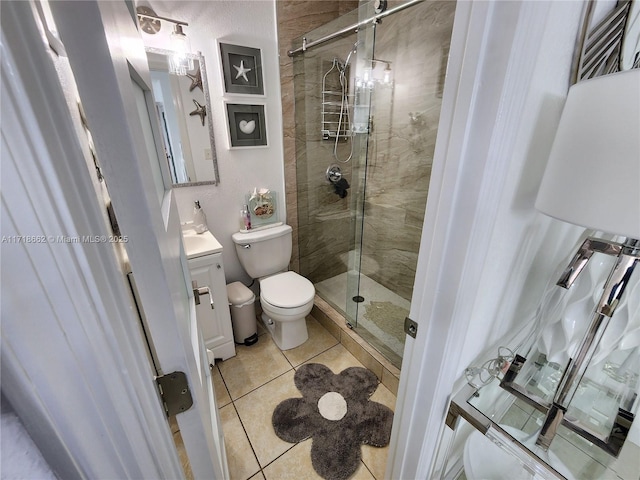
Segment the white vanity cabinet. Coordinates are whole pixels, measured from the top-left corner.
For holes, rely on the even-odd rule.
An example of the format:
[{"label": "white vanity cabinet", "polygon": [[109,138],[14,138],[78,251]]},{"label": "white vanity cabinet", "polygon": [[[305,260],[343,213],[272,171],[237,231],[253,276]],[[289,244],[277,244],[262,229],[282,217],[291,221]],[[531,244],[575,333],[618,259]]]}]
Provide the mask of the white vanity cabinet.
[{"label": "white vanity cabinet", "polygon": [[217,245],[213,248],[190,249],[191,240],[186,232],[184,235],[186,251],[191,280],[196,282],[196,287],[208,287],[210,293],[199,294],[200,303],[196,305],[196,316],[205,342],[206,348],[212,351],[215,359],[225,360],[236,355],[228,300],[222,255],[222,247],[209,232],[197,236],[198,244],[210,239]]}]

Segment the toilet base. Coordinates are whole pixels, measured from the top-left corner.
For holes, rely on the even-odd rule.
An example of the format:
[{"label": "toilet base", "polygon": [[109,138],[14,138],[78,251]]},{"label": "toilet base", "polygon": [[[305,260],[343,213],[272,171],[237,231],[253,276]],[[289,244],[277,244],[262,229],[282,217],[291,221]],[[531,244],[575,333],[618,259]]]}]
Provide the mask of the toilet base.
[{"label": "toilet base", "polygon": [[304,316],[300,320],[286,321],[276,321],[269,318],[267,314],[263,311],[261,318],[265,327],[269,332],[276,345],[283,351],[295,348],[303,344],[308,338],[308,332],[306,324],[306,320]]}]

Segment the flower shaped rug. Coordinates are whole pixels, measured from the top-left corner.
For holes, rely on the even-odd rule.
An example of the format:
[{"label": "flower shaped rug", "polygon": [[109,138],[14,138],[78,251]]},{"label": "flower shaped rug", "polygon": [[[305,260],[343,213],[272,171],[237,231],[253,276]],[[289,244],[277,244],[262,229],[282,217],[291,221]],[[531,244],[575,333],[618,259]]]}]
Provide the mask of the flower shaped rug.
[{"label": "flower shaped rug", "polygon": [[313,467],[319,475],[328,480],[343,480],[349,478],[358,468],[361,458],[361,443],[381,448],[389,444],[393,415],[393,411],[384,405],[368,400],[378,387],[378,379],[371,371],[360,367],[350,367],[336,375],[327,367],[321,364],[305,364],[296,371],[293,381],[304,398],[290,398],[280,403],[274,411],[272,418],[273,426],[278,437],[290,443],[300,442],[308,438],[312,437],[311,458]]}]

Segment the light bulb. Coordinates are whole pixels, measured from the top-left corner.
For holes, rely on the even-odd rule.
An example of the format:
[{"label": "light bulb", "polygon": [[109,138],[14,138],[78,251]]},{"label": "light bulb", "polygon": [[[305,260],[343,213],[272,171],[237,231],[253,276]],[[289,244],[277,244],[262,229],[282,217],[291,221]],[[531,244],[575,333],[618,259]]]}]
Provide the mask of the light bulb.
[{"label": "light bulb", "polygon": [[176,24],[174,30],[171,34],[170,42],[173,53],[170,57],[170,73],[184,76],[190,70],[194,68],[193,58],[188,57],[191,51],[190,41],[184,33],[181,25]]},{"label": "light bulb", "polygon": [[391,83],[391,70],[389,66],[386,66],[388,67],[384,70],[383,79],[383,83],[387,84]]}]

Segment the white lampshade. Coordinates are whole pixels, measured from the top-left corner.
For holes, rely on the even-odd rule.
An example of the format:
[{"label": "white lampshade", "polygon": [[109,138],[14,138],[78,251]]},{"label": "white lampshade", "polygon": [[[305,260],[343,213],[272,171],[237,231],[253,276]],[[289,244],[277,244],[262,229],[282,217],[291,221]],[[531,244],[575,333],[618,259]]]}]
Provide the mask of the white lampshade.
[{"label": "white lampshade", "polygon": [[588,228],[640,240],[640,69],[635,69],[580,82],[570,88],[536,202],[536,209],[555,218]]}]

